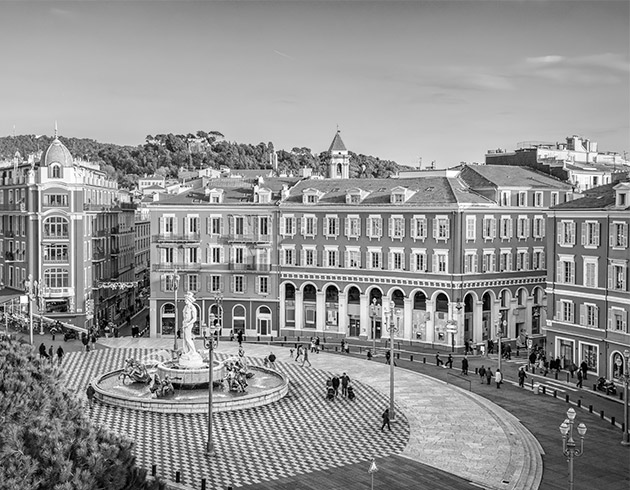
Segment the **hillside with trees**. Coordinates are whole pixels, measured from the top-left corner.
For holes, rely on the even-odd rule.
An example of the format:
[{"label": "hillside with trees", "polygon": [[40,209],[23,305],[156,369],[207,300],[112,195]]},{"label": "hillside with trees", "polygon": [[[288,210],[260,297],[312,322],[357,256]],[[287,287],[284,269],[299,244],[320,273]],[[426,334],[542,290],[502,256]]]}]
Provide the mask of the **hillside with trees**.
[{"label": "hillside with trees", "polygon": [[[222,133],[215,131],[206,132],[201,130],[193,134],[165,134],[147,135],[143,144],[138,146],[123,146],[87,139],[59,137],[60,141],[69,149],[73,157],[98,163],[109,176],[117,180],[122,187],[131,188],[140,176],[156,174],[168,177],[176,177],[179,169],[183,167],[188,169],[211,168],[249,169],[270,168],[271,156],[275,149],[272,142],[251,144],[227,141]],[[308,167],[315,173],[326,175],[328,152],[314,153],[308,147],[295,147],[290,150],[276,150],[278,169],[280,173],[297,175],[301,168]],[[0,160],[9,160],[18,150],[24,158],[29,154],[45,151],[53,140],[51,136],[27,135],[0,137]],[[399,167],[395,162],[374,157],[350,152],[350,177],[383,178],[396,172]]]}]

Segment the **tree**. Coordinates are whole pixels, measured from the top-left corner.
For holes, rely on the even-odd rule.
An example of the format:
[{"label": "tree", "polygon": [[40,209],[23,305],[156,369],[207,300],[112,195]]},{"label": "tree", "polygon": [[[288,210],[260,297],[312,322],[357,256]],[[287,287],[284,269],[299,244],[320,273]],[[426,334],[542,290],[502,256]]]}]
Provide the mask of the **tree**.
[{"label": "tree", "polygon": [[81,405],[81,401],[67,389],[60,373],[36,357],[34,349],[29,345],[5,341],[0,343],[0,412],[3,418],[3,424],[0,436],[0,489],[73,490],[89,490],[95,488],[141,490],[163,490],[167,487],[161,481],[147,481],[146,471],[137,467],[132,451],[133,443],[129,440],[92,424]]}]

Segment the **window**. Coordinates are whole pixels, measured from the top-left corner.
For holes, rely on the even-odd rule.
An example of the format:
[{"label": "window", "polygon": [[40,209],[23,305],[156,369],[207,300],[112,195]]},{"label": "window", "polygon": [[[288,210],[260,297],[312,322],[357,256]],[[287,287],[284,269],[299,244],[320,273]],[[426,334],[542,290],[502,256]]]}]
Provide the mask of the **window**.
[{"label": "window", "polygon": [[164,234],[176,233],[176,221],[175,217],[171,216],[164,216],[162,219],[163,227],[162,225],[162,230]]},{"label": "window", "polygon": [[530,231],[530,227],[529,218],[526,216],[519,216],[517,220],[517,239],[525,239],[529,238]]},{"label": "window", "polygon": [[44,206],[67,207],[68,205],[68,195],[64,194],[45,194],[44,197]]},{"label": "window", "polygon": [[232,250],[232,263],[237,264],[244,264],[245,262],[246,250],[244,247],[234,247]]},{"label": "window", "polygon": [[426,250],[422,249],[412,250],[411,261],[411,267],[414,272],[427,272],[428,268]]},{"label": "window", "polygon": [[598,308],[596,305],[587,303],[580,305],[580,325],[597,328],[598,326]]},{"label": "window", "polygon": [[431,272],[437,273],[448,272],[448,251],[443,250],[439,251],[435,250],[433,258],[433,271]]},{"label": "window", "polygon": [[512,218],[507,216],[502,216],[500,223],[500,236],[502,240],[506,240],[511,239],[513,235],[513,231]]},{"label": "window", "polygon": [[598,372],[598,346],[593,344],[580,343],[581,356],[578,357],[584,360],[587,364],[589,370],[593,372]]},{"label": "window", "polygon": [[305,198],[305,203],[312,204],[314,204],[318,202],[318,197],[315,195],[306,195]]},{"label": "window", "polygon": [[391,216],[389,221],[390,227],[390,231],[389,236],[393,239],[397,239],[402,240],[405,235],[405,220],[403,216]]},{"label": "window", "polygon": [[243,293],[245,292],[244,281],[244,276],[240,275],[236,275],[234,276],[233,277],[233,292],[236,293]]},{"label": "window", "polygon": [[543,239],[545,236],[545,218],[538,215],[534,217],[533,224],[533,237],[537,239]]},{"label": "window", "polygon": [[44,249],[43,258],[44,261],[53,262],[68,262],[68,245],[63,245],[55,244],[53,245],[46,245]]},{"label": "window", "polygon": [[220,275],[211,275],[209,279],[209,291],[212,292],[221,292],[222,288],[222,284],[221,277]]},{"label": "window", "polygon": [[540,248],[534,248],[532,255],[532,270],[541,270],[545,269],[545,260],[544,249]]},{"label": "window", "polygon": [[557,307],[558,320],[565,322],[574,323],[574,314],[575,306],[573,302],[568,300],[559,300]]},{"label": "window", "polygon": [[295,260],[295,251],[293,247],[289,248],[283,248],[281,257],[282,261],[282,265],[289,266],[291,266],[296,265]]},{"label": "window", "polygon": [[571,246],[575,245],[576,226],[574,221],[563,220],[559,223],[558,230],[558,244],[562,246]]},{"label": "window", "polygon": [[294,236],[296,232],[296,218],[291,215],[284,215],[280,221],[281,225],[280,234],[283,236]]},{"label": "window", "polygon": [[427,230],[427,220],[425,216],[421,215],[416,215],[412,217],[411,224],[411,235],[414,240],[425,240],[428,235]]},{"label": "window", "polygon": [[396,193],[392,193],[391,198],[391,202],[394,204],[403,204],[405,201],[405,193],[403,192],[398,192]]},{"label": "window", "polygon": [[220,264],[224,262],[224,254],[222,246],[210,246],[209,249],[209,253],[208,262],[212,264]]},{"label": "window", "polygon": [[187,216],[186,221],[187,233],[190,234],[195,235],[200,233],[199,224],[199,217],[197,216]]},{"label": "window", "polygon": [[591,288],[598,288],[598,257],[583,257],[583,286]]},{"label": "window", "polygon": [[581,244],[588,248],[597,248],[600,244],[600,226],[598,222],[594,221],[585,221],[582,225]]},{"label": "window", "polygon": [[369,238],[382,238],[382,218],[379,216],[374,216],[372,215],[367,217],[367,234]]},{"label": "window", "polygon": [[464,273],[477,273],[478,261],[477,250],[466,250],[464,258]]},{"label": "window", "polygon": [[500,198],[500,206],[511,206],[511,195],[510,191],[501,191]]},{"label": "window", "polygon": [[494,250],[483,250],[483,272],[496,272],[496,256]]},{"label": "window", "polygon": [[575,284],[575,267],[574,258],[571,256],[560,256],[560,259],[557,263],[557,273],[556,282],[560,283],[569,284]]},{"label": "window", "polygon": [[60,268],[50,268],[44,270],[44,283],[46,287],[53,288],[65,288],[69,287],[69,275],[68,270]]},{"label": "window", "polygon": [[235,216],[237,217],[233,217],[233,221],[230,224],[232,225],[231,234],[238,236],[243,236],[245,233],[245,218],[242,216]]},{"label": "window", "polygon": [[258,294],[268,294],[269,292],[269,277],[267,276],[261,276],[257,278],[257,286]]},{"label": "window", "polygon": [[337,247],[325,247],[324,254],[324,262],[325,260],[324,267],[339,267],[339,253]]},{"label": "window", "polygon": [[437,216],[434,220],[434,239],[438,240],[438,241],[442,240],[447,241],[450,235],[449,225],[449,221],[448,217],[442,216]]},{"label": "window", "polygon": [[208,231],[210,235],[213,235],[218,236],[222,234],[222,218],[217,216],[214,216],[209,218],[209,227]]},{"label": "window", "polygon": [[610,229],[610,246],[617,248],[627,248],[628,244],[628,224],[621,222],[612,222]]},{"label": "window", "polygon": [[513,270],[512,269],[512,254],[511,250],[501,249],[499,259],[500,259],[499,264],[499,272],[509,271]]},{"label": "window", "polygon": [[303,247],[302,252],[302,266],[314,267],[318,266],[317,259],[317,252],[315,246],[311,246],[307,247]]},{"label": "window", "polygon": [[623,261],[611,260],[608,267],[608,288],[612,290],[621,291],[626,291],[627,261]]},{"label": "window", "polygon": [[62,170],[61,166],[57,164],[54,164],[50,166],[50,177],[53,178],[61,178],[62,176]]},{"label": "window", "polygon": [[619,332],[628,333],[628,329],[627,320],[628,312],[623,309],[615,307],[610,307],[608,314],[608,329]]},{"label": "window", "polygon": [[324,221],[324,235],[328,237],[337,237],[339,234],[339,220],[337,216],[333,216],[327,215]]},{"label": "window", "polygon": [[398,271],[404,270],[405,265],[404,262],[404,249],[390,249],[389,268],[391,270],[400,270]]},{"label": "window", "polygon": [[350,215],[352,216],[347,216],[346,221],[346,225],[345,233],[347,237],[352,238],[359,238],[361,234],[361,224],[360,217],[355,215]]},{"label": "window", "polygon": [[496,236],[496,218],[492,216],[484,216],[483,221],[483,231],[482,233],[484,240],[493,240]]},{"label": "window", "polygon": [[373,270],[382,269],[382,252],[380,248],[373,248],[369,247],[368,250],[368,267]]},{"label": "window", "polygon": [[557,205],[558,203],[559,205],[559,193],[557,192],[552,192],[551,195],[551,205],[552,207]]},{"label": "window", "polygon": [[314,216],[304,216],[302,219],[302,235],[305,237],[312,237],[316,236],[317,226],[317,218]]},{"label": "window", "polygon": [[536,191],[534,195],[534,206],[537,207],[543,207],[543,193],[539,191]]},{"label": "window", "polygon": [[161,260],[162,264],[170,264],[174,262],[175,253],[175,249],[171,247],[167,247],[165,248],[161,248],[160,250],[161,256]]},{"label": "window", "polygon": [[525,249],[520,249],[517,251],[516,262],[516,270],[520,271],[523,270],[529,270],[529,252]]},{"label": "window", "polygon": [[270,218],[267,216],[259,216],[258,219],[258,236],[261,237],[267,238],[270,234]]},{"label": "window", "polygon": [[520,207],[526,207],[527,205],[527,193],[524,191],[519,191],[517,195],[517,206]]},{"label": "window", "polygon": [[52,217],[47,219],[44,223],[44,238],[68,238],[68,222],[65,218],[59,217]]},{"label": "window", "polygon": [[466,219],[466,240],[470,240],[474,241],[476,237],[476,217],[474,216],[467,216]]},{"label": "window", "polygon": [[360,268],[361,266],[360,254],[360,250],[357,246],[352,248],[348,247],[346,248],[345,267],[348,268]]},{"label": "window", "polygon": [[198,291],[199,279],[198,275],[196,274],[187,274],[186,277],[186,290],[189,291]]}]

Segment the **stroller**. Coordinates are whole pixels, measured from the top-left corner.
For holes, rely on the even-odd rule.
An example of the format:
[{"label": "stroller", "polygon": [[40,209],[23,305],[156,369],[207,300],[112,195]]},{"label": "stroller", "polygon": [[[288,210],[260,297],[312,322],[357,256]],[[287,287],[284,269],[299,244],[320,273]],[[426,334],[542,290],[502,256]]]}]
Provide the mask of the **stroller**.
[{"label": "stroller", "polygon": [[355,396],[354,390],[352,386],[348,386],[347,391],[347,396],[350,401],[354,400]]},{"label": "stroller", "polygon": [[335,391],[333,387],[331,386],[327,388],[327,392],[326,399],[330,401],[334,401],[335,397]]}]

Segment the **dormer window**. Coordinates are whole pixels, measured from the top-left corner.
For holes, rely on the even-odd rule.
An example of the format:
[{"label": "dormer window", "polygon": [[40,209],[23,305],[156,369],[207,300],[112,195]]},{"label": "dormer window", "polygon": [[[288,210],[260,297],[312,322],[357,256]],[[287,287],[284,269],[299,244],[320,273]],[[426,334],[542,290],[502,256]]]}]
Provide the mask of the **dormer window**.
[{"label": "dormer window", "polygon": [[366,196],[369,193],[359,188],[351,188],[346,191],[346,204],[360,204]]},{"label": "dormer window", "polygon": [[269,203],[271,200],[271,192],[269,189],[265,188],[261,188],[254,194],[254,198],[255,202],[260,203]]},{"label": "dormer window", "polygon": [[395,187],[391,192],[390,199],[390,203],[395,204],[404,204],[413,192],[406,188],[402,187]]},{"label": "dormer window", "polygon": [[209,189],[207,192],[209,202],[212,203],[218,204],[223,203],[224,194],[224,190],[223,189],[219,189],[213,188],[215,189]]},{"label": "dormer window", "polygon": [[317,204],[324,193],[316,189],[310,188],[303,191],[303,204]]},{"label": "dormer window", "polygon": [[614,187],[616,192],[615,207],[628,207],[630,204],[630,182],[621,182]]}]

